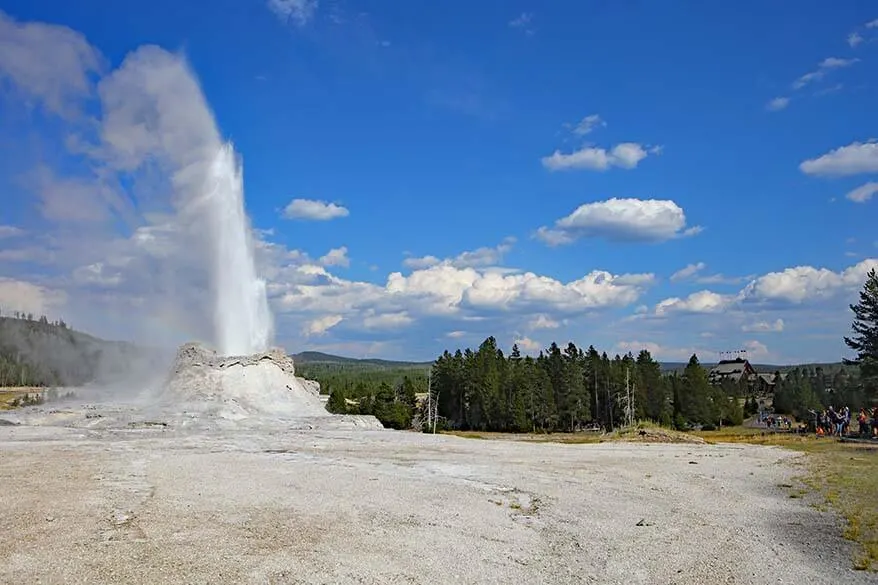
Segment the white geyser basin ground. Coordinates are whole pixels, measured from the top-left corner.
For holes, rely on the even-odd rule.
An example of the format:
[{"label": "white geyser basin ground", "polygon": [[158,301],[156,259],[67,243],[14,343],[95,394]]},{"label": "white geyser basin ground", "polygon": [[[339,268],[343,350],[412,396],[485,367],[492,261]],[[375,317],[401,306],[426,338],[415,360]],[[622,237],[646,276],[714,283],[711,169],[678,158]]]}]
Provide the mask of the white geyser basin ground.
[{"label": "white geyser basin ground", "polygon": [[[580,445],[474,440],[448,436],[363,428],[364,420],[333,427],[334,417],[308,410],[309,417],[255,416],[251,397],[206,395],[180,402],[182,411],[155,409],[148,420],[141,409],[115,404],[37,406],[0,418],[20,425],[0,425],[0,583],[156,584],[163,583],[260,584],[608,583],[613,584],[801,583],[875,583],[875,576],[851,570],[851,550],[835,517],[789,495],[781,485],[792,481],[800,455],[779,449],[738,445],[608,444]],[[253,376],[275,383],[268,358],[263,366],[226,365],[232,372],[221,384]],[[191,380],[176,379],[183,396],[193,388]]]}]

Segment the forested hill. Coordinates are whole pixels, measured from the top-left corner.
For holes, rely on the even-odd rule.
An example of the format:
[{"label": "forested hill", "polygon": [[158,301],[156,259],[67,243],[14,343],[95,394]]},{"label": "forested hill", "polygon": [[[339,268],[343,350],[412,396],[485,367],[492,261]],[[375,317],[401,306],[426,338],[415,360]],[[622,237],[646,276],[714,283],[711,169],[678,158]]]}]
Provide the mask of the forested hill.
[{"label": "forested hill", "polygon": [[49,322],[44,316],[37,319],[27,315],[12,317],[0,317],[0,386],[25,386],[80,385],[95,381],[111,382],[124,376],[131,371],[133,366],[141,366],[146,370],[153,364],[159,364],[160,355],[156,350],[148,350],[126,342],[107,341],[70,329],[63,321]]},{"label": "forested hill", "polygon": [[415,362],[386,360],[374,358],[367,358],[361,359],[344,357],[315,351],[305,351],[292,356],[295,363],[313,365],[322,364],[328,366],[333,366],[346,367],[353,369],[377,369],[388,368],[393,369],[404,368],[429,368],[433,362]]}]

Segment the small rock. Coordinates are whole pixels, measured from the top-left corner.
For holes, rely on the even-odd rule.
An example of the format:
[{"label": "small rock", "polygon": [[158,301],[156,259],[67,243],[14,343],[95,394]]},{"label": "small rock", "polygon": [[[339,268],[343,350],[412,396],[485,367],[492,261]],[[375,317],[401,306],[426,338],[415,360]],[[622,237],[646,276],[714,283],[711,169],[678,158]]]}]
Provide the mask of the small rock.
[{"label": "small rock", "polygon": [[699,464],[695,461],[690,461],[687,463],[692,464]]},{"label": "small rock", "polygon": [[45,520],[48,522],[52,522],[56,519],[55,518],[54,516],[49,515],[45,517]]}]

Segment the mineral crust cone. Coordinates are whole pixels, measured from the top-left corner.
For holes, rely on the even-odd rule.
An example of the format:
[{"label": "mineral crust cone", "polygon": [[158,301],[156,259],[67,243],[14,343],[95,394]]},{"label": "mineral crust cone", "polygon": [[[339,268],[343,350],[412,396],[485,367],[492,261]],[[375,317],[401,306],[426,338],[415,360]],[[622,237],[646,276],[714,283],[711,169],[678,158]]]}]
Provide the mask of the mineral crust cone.
[{"label": "mineral crust cone", "polygon": [[216,352],[197,343],[187,343],[179,349],[162,394],[163,402],[173,402],[189,412],[199,412],[231,420],[257,417],[331,419],[345,420],[348,426],[382,428],[375,417],[341,417],[329,413],[319,395],[320,389],[318,382],[295,376],[294,360],[278,348],[262,353],[244,356],[220,356]]}]

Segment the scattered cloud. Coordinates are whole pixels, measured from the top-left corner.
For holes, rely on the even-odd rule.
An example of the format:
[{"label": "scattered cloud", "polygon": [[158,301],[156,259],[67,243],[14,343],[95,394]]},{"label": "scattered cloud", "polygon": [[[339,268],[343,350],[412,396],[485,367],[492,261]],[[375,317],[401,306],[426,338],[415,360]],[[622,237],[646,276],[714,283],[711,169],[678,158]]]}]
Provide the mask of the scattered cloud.
[{"label": "scattered cloud", "polygon": [[366,316],[363,320],[364,327],[368,329],[397,329],[408,325],[412,323],[414,319],[405,311],[400,312],[379,314]]},{"label": "scattered cloud", "polygon": [[692,355],[698,355],[702,359],[715,352],[701,348],[695,347],[671,347],[650,341],[622,341],[617,343],[614,348],[617,353],[624,354],[631,353],[636,356],[640,351],[645,350],[649,352],[652,357],[659,360],[684,362],[689,360]]},{"label": "scattered cloud", "polygon": [[508,23],[509,27],[519,29],[523,31],[528,35],[532,35],[534,31],[531,25],[533,20],[534,14],[530,12],[523,12]]},{"label": "scattered cloud", "polygon": [[108,266],[102,262],[97,262],[92,264],[74,269],[72,275],[75,282],[81,285],[104,287],[115,287],[120,285],[123,281],[123,277],[121,271]]},{"label": "scattered cloud", "polygon": [[323,335],[330,329],[334,327],[343,321],[343,317],[340,315],[326,315],[307,322],[302,332],[306,337]]},{"label": "scattered cloud", "polygon": [[430,255],[420,257],[410,257],[403,260],[403,265],[406,267],[418,270],[428,268],[439,264],[443,261],[436,256]]},{"label": "scattered cloud", "polygon": [[583,118],[580,122],[575,125],[572,129],[573,134],[580,136],[584,136],[590,133],[599,127],[604,127],[608,124],[597,114],[593,114]]},{"label": "scattered cloud", "polygon": [[702,290],[691,294],[685,298],[674,297],[666,299],[658,303],[655,308],[655,314],[659,316],[675,313],[720,313],[726,310],[737,298],[733,295],[723,295],[706,290]]},{"label": "scattered cloud", "polygon": [[541,314],[528,322],[528,328],[533,330],[544,329],[558,329],[562,324],[558,321]]},{"label": "scattered cloud", "polygon": [[785,109],[789,105],[790,101],[790,97],[777,97],[767,102],[766,109],[770,111],[779,111]]},{"label": "scattered cloud", "polygon": [[0,277],[0,308],[4,315],[14,311],[19,311],[25,313],[31,313],[36,316],[51,315],[63,306],[66,300],[66,293],[41,286],[31,283],[4,277]]},{"label": "scattered cloud", "polygon": [[451,331],[447,333],[446,333],[445,337],[452,339],[459,339],[464,337],[468,334],[465,331],[457,330],[453,331]]},{"label": "scattered cloud", "polygon": [[525,336],[517,337],[513,340],[513,344],[517,345],[521,353],[529,355],[536,355],[543,349],[543,345],[537,341]]},{"label": "scattered cloud", "polygon": [[[635,355],[645,348],[656,359],[666,361],[687,362],[693,354],[697,356],[701,362],[710,362],[716,359],[718,355],[717,350],[700,346],[691,346],[687,347],[671,346],[650,341],[624,341],[616,344],[615,349],[621,353],[630,352]],[[742,343],[750,360],[770,358],[774,356],[763,343],[755,340],[749,340]]]},{"label": "scattered cloud", "polygon": [[104,60],[100,53],[88,43],[83,35],[67,27],[37,22],[23,23],[18,22],[0,10],[0,81],[7,79],[28,97],[37,100],[50,112],[69,118],[78,114],[78,104],[93,92],[93,75],[100,73],[104,67]]},{"label": "scattered cloud", "polygon": [[14,226],[6,225],[0,225],[0,239],[9,239],[19,237],[24,235],[27,233],[22,229]]},{"label": "scattered cloud", "polygon": [[766,303],[777,302],[795,305],[799,305],[807,301],[824,300],[835,296],[842,291],[854,290],[862,286],[868,272],[872,268],[878,268],[878,259],[867,259],[840,272],[835,272],[825,268],[817,268],[810,266],[800,266],[788,268],[782,271],[769,273],[759,277],[748,284],[740,294],[740,298],[746,302]]},{"label": "scattered cloud", "polygon": [[719,273],[717,274],[699,276],[695,278],[695,281],[700,284],[738,284],[753,278],[753,276],[727,276]]},{"label": "scattered cloud", "polygon": [[482,247],[475,250],[462,252],[455,257],[442,260],[432,255],[420,257],[410,257],[403,260],[403,265],[408,268],[417,269],[428,268],[443,263],[459,268],[472,267],[495,266],[500,264],[505,254],[511,250],[516,240],[514,237],[507,237],[499,245],[492,247]]},{"label": "scattered cloud", "polygon": [[318,5],[318,0],[267,0],[267,7],[284,23],[291,23],[297,26],[302,27],[308,24],[314,17],[317,11]]},{"label": "scattered cloud", "polygon": [[858,187],[847,193],[845,197],[849,200],[854,202],[861,203],[869,201],[878,191],[878,182],[867,182],[867,183]]},{"label": "scattered cloud", "polygon": [[671,282],[676,282],[689,279],[705,269],[708,266],[703,262],[699,262],[694,264],[690,264],[674,273],[670,278]]},{"label": "scattered cloud", "polygon": [[336,204],[318,200],[300,199],[293,199],[284,209],[283,216],[288,219],[298,219],[320,221],[326,221],[349,216],[349,210],[342,206]]},{"label": "scattered cloud", "polygon": [[865,40],[859,33],[855,31],[850,33],[847,38],[847,42],[851,48],[855,48]]},{"label": "scattered cloud", "polygon": [[814,95],[818,97],[836,93],[842,90],[844,86],[841,82],[834,85],[814,92]]},{"label": "scattered cloud", "polygon": [[782,332],[784,329],[784,323],[783,319],[777,318],[774,322],[760,321],[754,323],[746,324],[741,327],[741,330],[745,332]]},{"label": "scattered cloud", "polygon": [[875,19],[865,24],[865,27],[870,29],[877,28],[878,28],[878,19]]},{"label": "scattered cloud", "polygon": [[686,228],[686,218],[683,210],[672,200],[659,200],[621,199],[613,198],[608,200],[581,205],[569,215],[556,221],[553,227],[542,227],[537,230],[536,237],[551,246],[567,244],[582,238],[601,238],[613,241],[646,241],[657,242],[698,233],[702,228],[696,227]]},{"label": "scattered cloud", "polygon": [[332,249],[319,259],[320,264],[324,266],[329,266],[350,267],[350,260],[347,255],[348,249],[344,246]]},{"label": "scattered cloud", "polygon": [[846,176],[865,173],[873,173],[878,172],[878,142],[872,140],[865,142],[854,142],[846,146],[837,148],[817,158],[807,160],[801,163],[799,168],[804,173],[810,175],[833,176]]},{"label": "scattered cloud", "polygon": [[772,272],[756,277],[737,293],[722,294],[707,290],[698,291],[684,298],[674,297],[663,300],[656,304],[652,316],[665,317],[675,314],[718,314],[758,307],[793,307],[835,299],[840,295],[852,293],[861,287],[869,270],[878,266],[878,259],[866,259],[837,273],[825,268],[806,266],[791,267],[779,272]]},{"label": "scattered cloud", "polygon": [[792,86],[796,90],[801,89],[810,83],[822,80],[826,76],[829,71],[836,69],[849,67],[860,61],[858,58],[847,59],[832,57],[828,57],[818,64],[817,69],[802,76],[795,81]]},{"label": "scattered cloud", "polygon": [[569,154],[565,154],[556,149],[552,155],[541,158],[542,165],[551,171],[572,170],[580,169],[598,171],[605,171],[612,167],[627,169],[635,169],[640,162],[647,157],[648,153],[641,144],[630,142],[617,144],[609,150],[600,147],[586,146]]}]

